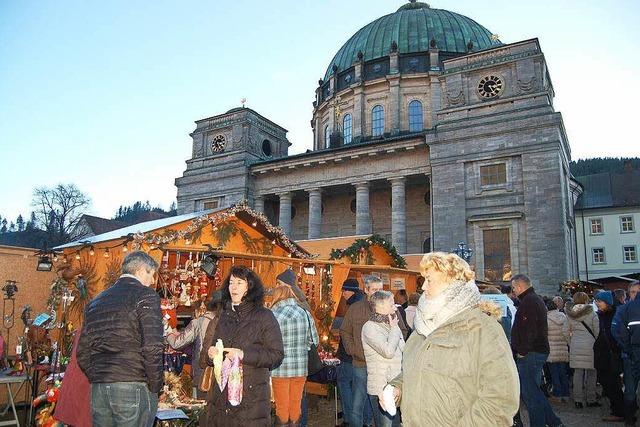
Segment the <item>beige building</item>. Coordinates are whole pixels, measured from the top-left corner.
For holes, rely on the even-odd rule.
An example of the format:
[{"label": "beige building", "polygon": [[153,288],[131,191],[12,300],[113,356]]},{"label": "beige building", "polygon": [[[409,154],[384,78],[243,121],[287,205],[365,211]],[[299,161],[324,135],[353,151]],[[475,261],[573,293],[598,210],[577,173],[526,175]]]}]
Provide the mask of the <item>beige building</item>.
[{"label": "beige building", "polygon": [[435,250],[451,251],[462,240],[474,251],[472,261],[480,278],[495,281],[508,280],[512,273],[526,273],[552,293],[560,282],[576,276],[575,237],[569,168],[570,150],[561,115],[553,109],[554,92],[545,58],[536,39],[505,44],[484,27],[466,16],[413,1],[361,28],[339,48],[315,90],[311,123],[314,133],[308,152],[289,156],[286,129],[248,108],[239,108],[195,122],[192,156],[182,177],[176,179],[179,214],[248,200],[295,239],[314,239],[378,233],[391,241],[402,255]]}]

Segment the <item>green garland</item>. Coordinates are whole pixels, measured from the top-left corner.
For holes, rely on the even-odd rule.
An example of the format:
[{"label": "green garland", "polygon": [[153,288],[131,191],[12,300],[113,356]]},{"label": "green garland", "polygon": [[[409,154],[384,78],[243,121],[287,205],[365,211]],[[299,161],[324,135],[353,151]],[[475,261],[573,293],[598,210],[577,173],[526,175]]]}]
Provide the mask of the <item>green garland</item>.
[{"label": "green garland", "polygon": [[365,239],[357,239],[352,245],[345,249],[333,249],[330,253],[330,259],[335,260],[345,257],[349,257],[354,264],[357,264],[361,254],[365,254],[367,264],[374,264],[373,255],[371,250],[371,246],[376,245],[381,247],[393,258],[393,267],[398,268],[406,268],[406,261],[403,257],[399,255],[396,249],[391,243],[387,241],[380,235],[375,234]]}]

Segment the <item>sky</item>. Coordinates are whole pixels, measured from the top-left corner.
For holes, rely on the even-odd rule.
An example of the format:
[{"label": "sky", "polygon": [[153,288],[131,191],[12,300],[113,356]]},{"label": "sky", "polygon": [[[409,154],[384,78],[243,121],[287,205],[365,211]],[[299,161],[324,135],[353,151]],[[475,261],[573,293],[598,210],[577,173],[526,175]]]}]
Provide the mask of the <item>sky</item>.
[{"label": "sky", "polygon": [[[312,148],[311,116],[315,88],[336,51],[361,27],[401,6],[405,0],[309,0],[235,1],[44,0],[40,1],[0,0],[0,216],[14,218],[19,214],[28,218],[33,189],[72,182],[92,198],[90,214],[111,218],[119,206],[142,200],[167,208],[176,197],[175,178],[182,175],[191,152],[190,134],[195,128],[195,120],[223,113],[247,98],[246,105],[289,130],[290,155]],[[554,106],[563,116],[574,159],[602,156],[640,156],[636,126],[640,86],[636,78],[640,73],[640,1],[562,0],[516,1],[432,0],[431,7],[448,9],[475,19],[507,44],[535,37],[539,38],[556,94]]]}]

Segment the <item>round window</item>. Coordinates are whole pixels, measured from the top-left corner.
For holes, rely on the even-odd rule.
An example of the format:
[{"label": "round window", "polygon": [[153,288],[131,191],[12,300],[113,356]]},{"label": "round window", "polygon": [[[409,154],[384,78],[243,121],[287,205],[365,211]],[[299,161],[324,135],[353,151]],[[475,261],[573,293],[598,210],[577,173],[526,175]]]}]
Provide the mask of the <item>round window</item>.
[{"label": "round window", "polygon": [[350,208],[351,212],[355,214],[356,212],[356,199],[353,199],[350,204]]},{"label": "round window", "polygon": [[265,156],[270,157],[272,156],[272,148],[271,144],[269,140],[265,139],[262,143],[262,151]]}]

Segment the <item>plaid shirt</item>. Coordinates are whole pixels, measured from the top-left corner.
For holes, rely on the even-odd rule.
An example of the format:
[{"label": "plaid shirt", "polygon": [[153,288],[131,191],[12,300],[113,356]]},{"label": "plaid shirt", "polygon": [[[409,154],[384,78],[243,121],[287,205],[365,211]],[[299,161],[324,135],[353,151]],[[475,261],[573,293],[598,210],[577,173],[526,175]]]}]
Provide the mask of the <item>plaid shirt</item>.
[{"label": "plaid shirt", "polygon": [[[285,356],[280,366],[271,372],[272,377],[306,377],[308,373],[308,354],[309,344],[312,342],[317,345],[319,341],[315,325],[313,319],[309,313],[298,305],[298,304],[292,297],[279,302],[272,307],[273,314],[277,320],[281,330],[284,347]],[[309,325],[311,325],[311,331],[309,331]]]}]

